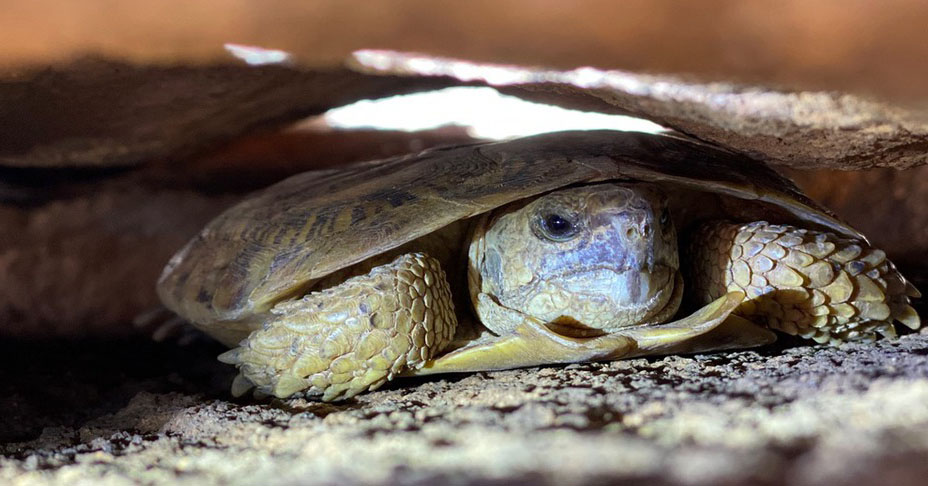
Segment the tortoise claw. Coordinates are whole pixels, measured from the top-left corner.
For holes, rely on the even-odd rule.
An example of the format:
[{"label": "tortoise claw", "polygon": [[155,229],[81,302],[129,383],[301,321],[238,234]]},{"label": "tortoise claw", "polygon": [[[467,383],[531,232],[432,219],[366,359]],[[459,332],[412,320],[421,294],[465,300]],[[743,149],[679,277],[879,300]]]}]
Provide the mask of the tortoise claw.
[{"label": "tortoise claw", "polygon": [[223,363],[231,365],[237,365],[243,362],[242,355],[242,348],[233,348],[217,356],[217,360]]},{"label": "tortoise claw", "polygon": [[907,327],[913,330],[919,329],[921,325],[921,320],[914,308],[910,305],[906,305],[900,314],[894,317],[898,321]]},{"label": "tortoise claw", "polygon": [[255,387],[255,384],[241,373],[239,373],[233,380],[231,387],[231,393],[235,398],[242,396]]}]

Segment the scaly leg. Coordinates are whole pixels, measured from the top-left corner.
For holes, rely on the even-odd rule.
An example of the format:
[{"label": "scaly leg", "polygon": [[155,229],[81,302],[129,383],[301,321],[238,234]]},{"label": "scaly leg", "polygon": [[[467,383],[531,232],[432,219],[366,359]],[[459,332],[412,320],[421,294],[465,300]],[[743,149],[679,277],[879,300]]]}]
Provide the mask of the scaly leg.
[{"label": "scaly leg", "polygon": [[690,237],[688,254],[683,258],[689,262],[688,284],[698,303],[708,302],[729,291],[741,289],[747,296],[735,313],[755,322],[786,333],[813,339],[819,343],[875,339],[878,335],[895,336],[894,320],[916,330],[921,324],[908,299],[921,295],[896,269],[883,252],[857,240],[838,237],[833,234],[762,222],[739,224],[712,222],[702,226]]},{"label": "scaly leg", "polygon": [[220,360],[237,366],[241,372],[233,384],[233,394],[240,394],[255,386],[259,392],[285,397],[304,390],[310,394],[322,394],[323,400],[343,399],[376,388],[405,370],[418,368],[441,351],[452,339],[457,324],[449,285],[437,260],[421,253],[410,253],[398,257],[390,263],[376,267],[367,274],[351,278],[337,286],[311,293],[299,299],[282,303],[274,307],[263,329],[255,331],[236,348],[220,356]]}]

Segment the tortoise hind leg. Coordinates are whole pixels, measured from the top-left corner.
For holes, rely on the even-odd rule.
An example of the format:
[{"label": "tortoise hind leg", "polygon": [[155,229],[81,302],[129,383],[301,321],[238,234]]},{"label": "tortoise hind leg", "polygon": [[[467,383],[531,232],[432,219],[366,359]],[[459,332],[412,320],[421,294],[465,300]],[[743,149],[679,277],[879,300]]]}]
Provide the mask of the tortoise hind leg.
[{"label": "tortoise hind leg", "polygon": [[241,372],[233,384],[233,393],[242,394],[254,385],[258,392],[284,398],[300,391],[321,395],[325,401],[350,397],[369,389],[375,389],[404,370],[419,368],[450,342],[456,327],[450,288],[437,260],[421,253],[410,253],[398,257],[390,263],[376,267],[367,274],[351,278],[340,284],[275,306],[261,330],[255,331],[236,348],[220,356],[220,360],[237,366]]},{"label": "tortoise hind leg", "polygon": [[908,300],[920,294],[895,268],[883,252],[861,241],[839,237],[829,233],[801,229],[784,225],[773,225],[762,221],[744,224],[714,222],[705,224],[690,236],[688,282],[697,301],[709,301],[730,290],[741,290],[748,296],[735,313],[776,330],[822,342],[876,339],[877,335],[895,336],[894,320],[914,329],[920,327],[920,321]]}]

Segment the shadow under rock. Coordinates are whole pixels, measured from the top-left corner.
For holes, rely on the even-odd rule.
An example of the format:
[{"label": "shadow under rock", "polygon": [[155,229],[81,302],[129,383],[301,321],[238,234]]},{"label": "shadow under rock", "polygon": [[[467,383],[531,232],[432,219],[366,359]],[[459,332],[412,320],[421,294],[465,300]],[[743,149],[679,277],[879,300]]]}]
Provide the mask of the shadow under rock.
[{"label": "shadow under rock", "polygon": [[36,341],[5,339],[0,341],[0,404],[5,416],[0,423],[0,443],[19,442],[37,438],[45,427],[79,427],[86,422],[119,411],[139,392],[200,394],[209,397],[227,397],[229,383],[234,370],[216,361],[216,355],[224,350],[220,345],[202,340],[183,346],[173,343],[160,343],[142,338],[117,340],[103,340],[61,339]]}]

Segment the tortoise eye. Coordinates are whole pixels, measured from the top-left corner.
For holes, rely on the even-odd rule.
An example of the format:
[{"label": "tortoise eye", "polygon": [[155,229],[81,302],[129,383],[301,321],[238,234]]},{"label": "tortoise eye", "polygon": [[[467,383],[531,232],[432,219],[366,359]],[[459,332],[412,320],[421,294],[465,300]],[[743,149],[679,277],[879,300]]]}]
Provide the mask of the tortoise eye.
[{"label": "tortoise eye", "polygon": [[574,237],[577,233],[578,229],[575,224],[565,217],[556,213],[552,213],[541,216],[538,226],[540,230],[541,236],[552,241],[560,242],[567,241]]}]

